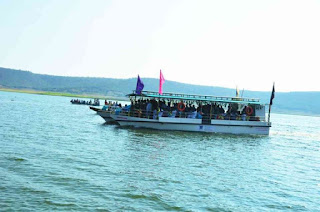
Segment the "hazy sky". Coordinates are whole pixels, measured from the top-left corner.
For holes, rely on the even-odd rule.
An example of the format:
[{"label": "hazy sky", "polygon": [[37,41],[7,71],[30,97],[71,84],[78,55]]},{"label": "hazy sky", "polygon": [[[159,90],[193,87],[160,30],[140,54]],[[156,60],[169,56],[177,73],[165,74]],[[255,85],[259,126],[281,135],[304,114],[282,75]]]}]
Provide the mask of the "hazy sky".
[{"label": "hazy sky", "polygon": [[320,1],[304,0],[297,1],[293,0],[241,0],[216,0],[148,0],[142,1],[136,0],[11,0],[0,0],[0,67],[28,70],[37,73],[57,75],[126,78],[137,77],[138,73],[141,78],[147,77],[158,78],[161,68],[165,78],[169,80],[195,84],[227,87],[251,90],[271,90],[273,81],[276,81],[276,91],[320,91],[320,79],[319,75],[320,65]]}]

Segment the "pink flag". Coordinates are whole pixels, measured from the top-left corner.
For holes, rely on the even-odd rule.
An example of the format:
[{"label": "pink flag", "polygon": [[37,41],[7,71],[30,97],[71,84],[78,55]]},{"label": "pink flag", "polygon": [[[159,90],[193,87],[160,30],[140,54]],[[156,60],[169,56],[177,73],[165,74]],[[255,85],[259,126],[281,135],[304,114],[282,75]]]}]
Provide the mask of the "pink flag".
[{"label": "pink flag", "polygon": [[163,93],[162,86],[165,81],[165,80],[162,73],[161,68],[160,71],[160,77],[159,90],[159,94],[163,95],[161,94]]}]

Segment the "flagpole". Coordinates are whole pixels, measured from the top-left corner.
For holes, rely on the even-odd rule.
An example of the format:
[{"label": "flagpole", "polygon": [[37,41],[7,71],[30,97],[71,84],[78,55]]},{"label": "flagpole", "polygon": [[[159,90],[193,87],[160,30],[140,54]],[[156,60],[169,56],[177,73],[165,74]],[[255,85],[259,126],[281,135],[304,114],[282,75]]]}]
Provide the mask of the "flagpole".
[{"label": "flagpole", "polygon": [[270,117],[271,109],[271,105],[269,103],[269,108],[268,119],[268,123],[270,123]]}]

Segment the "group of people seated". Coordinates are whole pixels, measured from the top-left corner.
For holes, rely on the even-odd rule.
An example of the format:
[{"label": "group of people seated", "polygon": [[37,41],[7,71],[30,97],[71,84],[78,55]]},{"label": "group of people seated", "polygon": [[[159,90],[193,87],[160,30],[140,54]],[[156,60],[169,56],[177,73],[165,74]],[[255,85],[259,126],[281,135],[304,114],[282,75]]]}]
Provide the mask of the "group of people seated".
[{"label": "group of people seated", "polygon": [[117,107],[122,107],[121,103],[118,103],[118,101],[109,101],[105,100],[105,105]]},{"label": "group of people seated", "polygon": [[122,104],[117,102],[118,101],[109,101],[105,100],[105,104],[102,108],[102,110],[109,111],[115,111],[119,113],[120,110],[121,112],[121,110],[126,108],[127,106],[127,104],[124,105],[126,106],[122,106]]},{"label": "group of people seated", "polygon": [[76,99],[72,99],[70,102],[73,104],[79,104],[92,105],[99,106],[100,104],[99,100],[98,99],[94,99],[94,101],[90,100],[88,101]]},{"label": "group of people seated", "polygon": [[159,117],[186,118],[203,119],[201,118],[212,119],[216,119],[239,120],[249,120],[248,118],[252,119],[252,113],[248,117],[247,111],[247,107],[239,108],[238,104],[229,103],[228,108],[224,105],[217,103],[209,103],[205,104],[197,103],[190,101],[186,103],[177,101],[166,101],[153,99],[149,99],[143,100],[140,99],[135,101],[132,99],[131,104],[121,111],[131,116],[143,118],[156,119]]}]

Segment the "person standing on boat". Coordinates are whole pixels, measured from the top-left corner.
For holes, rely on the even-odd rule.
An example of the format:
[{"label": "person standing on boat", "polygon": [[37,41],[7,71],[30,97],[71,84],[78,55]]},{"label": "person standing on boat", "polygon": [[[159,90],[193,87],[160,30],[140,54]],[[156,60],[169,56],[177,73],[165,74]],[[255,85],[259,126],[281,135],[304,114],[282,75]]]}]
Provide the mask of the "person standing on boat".
[{"label": "person standing on boat", "polygon": [[152,105],[150,101],[148,101],[146,108],[146,116],[148,119],[151,112],[152,108]]},{"label": "person standing on boat", "polygon": [[198,119],[202,119],[202,107],[200,104],[197,109],[197,113],[196,118]]}]

